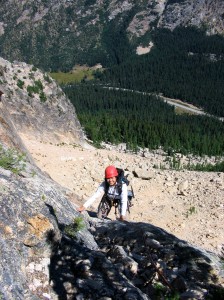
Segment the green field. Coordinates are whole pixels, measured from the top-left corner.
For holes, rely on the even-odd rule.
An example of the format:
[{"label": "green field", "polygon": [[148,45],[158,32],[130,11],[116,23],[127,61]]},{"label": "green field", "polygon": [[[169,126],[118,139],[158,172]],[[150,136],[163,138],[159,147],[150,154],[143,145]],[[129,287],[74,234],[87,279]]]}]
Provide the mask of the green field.
[{"label": "green field", "polygon": [[93,78],[93,74],[94,70],[90,68],[86,69],[87,68],[80,68],[66,73],[62,72],[53,72],[48,74],[60,84],[76,83],[81,82],[87,80],[92,80]]}]

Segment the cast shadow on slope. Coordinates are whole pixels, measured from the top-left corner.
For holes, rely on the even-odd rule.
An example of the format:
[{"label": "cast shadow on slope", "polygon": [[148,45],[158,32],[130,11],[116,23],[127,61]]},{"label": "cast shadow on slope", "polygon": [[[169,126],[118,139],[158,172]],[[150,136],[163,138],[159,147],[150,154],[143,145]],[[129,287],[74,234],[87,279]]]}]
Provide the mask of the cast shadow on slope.
[{"label": "cast shadow on slope", "polygon": [[[52,286],[59,300],[68,299],[99,299],[104,296],[113,299],[160,299],[165,296],[186,299],[202,297],[199,299],[222,299],[224,291],[219,282],[221,276],[215,268],[219,266],[218,258],[214,255],[193,247],[186,242],[181,240],[161,229],[146,223],[133,223],[94,219],[90,219],[89,231],[85,230],[74,238],[68,237],[64,232],[65,224],[58,224],[62,237],[60,243],[54,243],[53,233],[47,237],[52,244],[52,250],[50,267],[50,278]],[[95,241],[90,242],[90,231],[94,237]],[[48,206],[51,213],[55,216],[52,207]]]}]

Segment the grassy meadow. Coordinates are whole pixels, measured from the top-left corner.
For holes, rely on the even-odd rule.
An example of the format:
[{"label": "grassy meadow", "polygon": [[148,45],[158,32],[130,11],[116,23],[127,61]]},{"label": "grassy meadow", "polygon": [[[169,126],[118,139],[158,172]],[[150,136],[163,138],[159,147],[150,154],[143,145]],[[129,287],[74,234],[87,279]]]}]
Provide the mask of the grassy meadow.
[{"label": "grassy meadow", "polygon": [[80,67],[76,67],[71,71],[66,73],[62,72],[53,72],[48,74],[60,84],[63,84],[76,83],[88,80],[92,80],[93,78],[93,72],[97,69],[88,67],[82,66],[78,66]]}]

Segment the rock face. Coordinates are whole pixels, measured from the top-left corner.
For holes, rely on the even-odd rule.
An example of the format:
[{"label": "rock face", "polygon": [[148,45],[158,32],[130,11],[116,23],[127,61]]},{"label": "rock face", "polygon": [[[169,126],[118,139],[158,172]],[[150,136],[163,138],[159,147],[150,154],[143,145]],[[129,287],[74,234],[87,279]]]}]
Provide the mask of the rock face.
[{"label": "rock face", "polygon": [[0,291],[1,299],[7,300],[22,299],[36,300],[41,299],[154,299],[159,295],[170,295],[176,291],[183,299],[203,299],[207,296],[215,297],[216,293],[223,293],[221,286],[224,276],[218,257],[195,248],[169,234],[161,229],[146,223],[132,223],[106,220],[102,221],[83,213],[85,227],[77,232],[74,226],[74,220],[80,220],[79,214],[68,198],[68,192],[42,173],[32,165],[27,162],[25,170],[17,175],[8,170],[0,168],[0,193],[1,197],[0,236],[1,263],[0,270]]},{"label": "rock face", "polygon": [[140,46],[146,35],[145,44],[148,44],[147,36],[150,31],[158,27],[173,29],[177,26],[188,26],[193,25],[199,27],[206,26],[207,33],[223,33],[224,25],[223,20],[224,6],[223,1],[215,0],[145,0],[139,1],[129,0],[107,1],[101,0],[59,1],[53,0],[49,1],[25,0],[23,1],[12,0],[1,2],[0,13],[0,54],[11,61],[16,60],[30,62],[45,69],[50,70],[53,66],[55,70],[62,69],[71,70],[75,64],[95,64],[104,61],[106,56],[110,49],[105,47],[108,37],[107,31],[112,31],[118,25],[118,32],[122,31],[132,45],[135,51]]},{"label": "rock face", "polygon": [[[50,78],[50,77],[31,65],[23,63],[15,62],[12,64],[4,59],[0,58],[0,91],[3,93],[1,97],[1,138],[9,139],[10,134],[16,133],[33,136],[53,142],[64,142],[76,144],[84,144],[84,136],[75,111],[74,107],[66,97],[55,81]],[[11,143],[20,143],[18,138],[11,138]],[[11,133],[8,132],[6,128],[10,128]]]},{"label": "rock face", "polygon": [[223,34],[224,25],[222,15],[224,11],[224,2],[217,0],[200,0],[192,1],[186,0],[182,1],[174,0],[168,0],[164,11],[158,23],[159,27],[163,27],[171,29],[171,30],[178,26],[192,26],[201,27],[205,25],[209,33],[213,34],[215,33],[219,33]]},{"label": "rock face", "polygon": [[[67,224],[72,223],[77,214],[72,205],[65,196],[65,191],[53,182],[45,175],[41,174],[37,168],[26,162],[26,170],[16,176],[10,171],[5,170],[1,168],[0,173],[1,212],[0,223],[0,236],[1,262],[0,274],[1,280],[0,287],[2,299],[44,299],[38,296],[38,289],[40,286],[44,287],[43,291],[48,292],[49,288],[49,268],[51,256],[51,238],[55,241],[60,240],[61,236],[59,224]],[[36,292],[37,297],[33,296]]]}]

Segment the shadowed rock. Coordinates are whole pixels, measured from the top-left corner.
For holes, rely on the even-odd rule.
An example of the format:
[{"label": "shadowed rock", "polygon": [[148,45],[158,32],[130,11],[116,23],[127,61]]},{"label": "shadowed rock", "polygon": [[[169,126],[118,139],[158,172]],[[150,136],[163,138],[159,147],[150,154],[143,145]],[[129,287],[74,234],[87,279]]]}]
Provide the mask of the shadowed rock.
[{"label": "shadowed rock", "polygon": [[[46,298],[51,299],[154,299],[159,295],[173,295],[177,293],[185,299],[190,299],[197,296],[200,300],[207,295],[214,296],[217,291],[222,292],[221,285],[223,281],[223,270],[221,271],[219,258],[213,254],[194,248],[185,242],[157,227],[144,223],[123,222],[107,220],[103,221],[89,217],[87,213],[83,214],[85,228],[75,233],[74,219],[80,215],[66,196],[67,191],[41,173],[33,166],[27,163],[23,176],[13,174],[11,171],[1,169],[0,176],[0,194],[1,198],[0,207],[1,211],[0,220],[0,240],[1,262],[0,273],[1,281],[0,285],[1,299],[29,299],[33,300]],[[74,232],[68,231],[67,227],[74,228]]]}]

